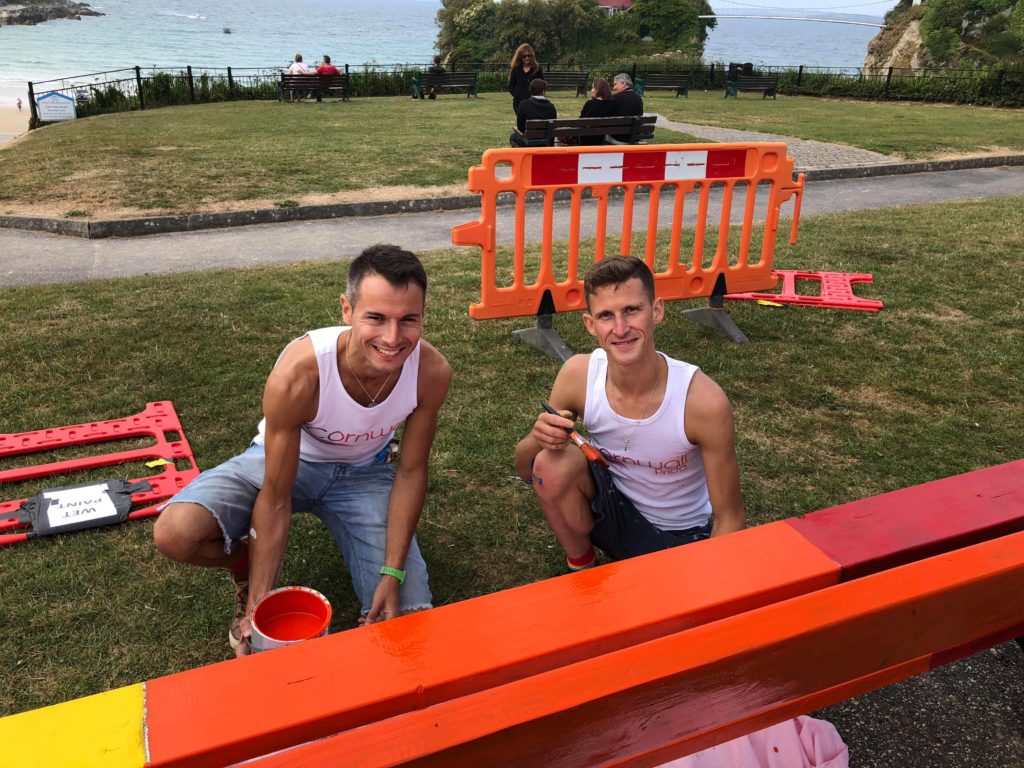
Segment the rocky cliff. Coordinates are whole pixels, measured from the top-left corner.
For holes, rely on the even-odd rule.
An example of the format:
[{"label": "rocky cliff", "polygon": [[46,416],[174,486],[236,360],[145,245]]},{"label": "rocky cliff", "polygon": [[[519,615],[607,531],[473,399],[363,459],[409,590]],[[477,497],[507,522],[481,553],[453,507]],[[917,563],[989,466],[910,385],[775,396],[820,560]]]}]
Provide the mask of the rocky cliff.
[{"label": "rocky cliff", "polygon": [[924,0],[918,5],[911,5],[909,0],[902,0],[886,17],[886,27],[869,44],[864,66],[869,72],[879,72],[891,67],[916,69],[939,66],[989,66],[1002,63],[1017,65],[1024,63],[1024,0]]},{"label": "rocky cliff", "polygon": [[32,25],[55,19],[73,19],[80,20],[82,16],[102,16],[103,14],[94,10],[84,3],[71,2],[70,0],[45,0],[41,2],[32,2],[20,3],[0,1],[0,25]]}]

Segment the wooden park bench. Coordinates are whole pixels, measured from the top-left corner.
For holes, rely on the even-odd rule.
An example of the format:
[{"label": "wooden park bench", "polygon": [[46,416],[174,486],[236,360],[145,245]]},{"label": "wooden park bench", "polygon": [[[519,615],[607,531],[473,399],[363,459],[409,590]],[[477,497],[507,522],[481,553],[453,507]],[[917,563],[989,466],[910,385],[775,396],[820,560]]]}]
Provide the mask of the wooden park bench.
[{"label": "wooden park bench", "polygon": [[280,100],[285,101],[289,99],[289,94],[293,92],[303,95],[317,91],[323,96],[334,94],[339,96],[342,101],[349,101],[347,85],[348,73],[342,73],[337,75],[301,74],[295,74],[281,73]]},{"label": "wooden park bench", "polygon": [[[321,765],[569,768],[598,764],[653,766],[932,669],[1019,636],[1024,575],[1024,461],[1018,460],[570,575],[545,580],[248,657],[205,666],[0,719],[7,765],[106,765],[128,768],[245,764],[253,768]],[[239,700],[262,704],[240,709]]]},{"label": "wooden park bench", "polygon": [[736,80],[726,82],[725,97],[738,97],[738,91],[763,91],[763,98],[769,97],[776,99],[778,80],[778,75],[756,76],[739,75]]},{"label": "wooden park bench", "polygon": [[616,137],[617,142],[606,141],[605,143],[639,144],[649,140],[653,137],[656,115],[618,117],[558,119],[534,119],[526,121],[526,130],[523,135],[528,146],[554,146],[556,140],[564,140],[566,144],[583,137]]},{"label": "wooden park bench", "polygon": [[662,74],[654,73],[638,78],[636,91],[642,96],[646,90],[664,89],[675,91],[677,97],[681,95],[687,98],[691,72],[681,72],[679,73],[668,73]]},{"label": "wooden park bench", "polygon": [[548,90],[569,89],[576,88],[576,96],[582,96],[588,89],[588,72],[566,71],[552,71],[545,73],[544,77]]},{"label": "wooden park bench", "polygon": [[474,71],[465,71],[463,72],[446,72],[442,73],[420,72],[414,73],[413,80],[411,87],[413,98],[422,99],[431,93],[438,93],[442,91],[452,91],[466,88],[467,98],[471,96],[477,97],[477,81],[478,73]]}]

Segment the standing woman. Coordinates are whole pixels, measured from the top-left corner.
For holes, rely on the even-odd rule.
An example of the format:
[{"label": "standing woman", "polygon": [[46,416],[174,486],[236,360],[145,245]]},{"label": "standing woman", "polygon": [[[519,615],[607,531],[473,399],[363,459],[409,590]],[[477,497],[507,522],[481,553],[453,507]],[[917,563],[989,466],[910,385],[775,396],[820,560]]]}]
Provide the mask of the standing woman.
[{"label": "standing woman", "polygon": [[543,78],[543,72],[537,61],[532,47],[528,44],[522,44],[516,50],[511,60],[508,82],[508,91],[513,97],[513,111],[517,112],[520,102],[530,98],[529,84],[533,79]]}]

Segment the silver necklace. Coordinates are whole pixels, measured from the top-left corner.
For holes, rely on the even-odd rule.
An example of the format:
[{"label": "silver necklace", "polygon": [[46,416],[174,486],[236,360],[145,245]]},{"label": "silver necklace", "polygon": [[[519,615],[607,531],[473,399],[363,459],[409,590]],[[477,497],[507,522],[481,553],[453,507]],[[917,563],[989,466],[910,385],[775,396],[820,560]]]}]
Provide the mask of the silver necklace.
[{"label": "silver necklace", "polygon": [[378,404],[377,399],[381,394],[390,381],[394,372],[390,372],[385,380],[375,395],[371,395],[352,366],[349,357],[349,351],[347,343],[346,350],[345,359],[350,371],[364,393],[370,401],[368,406],[374,406]]},{"label": "silver necklace", "polygon": [[646,417],[647,411],[650,406],[651,402],[660,382],[660,366],[654,384],[650,392],[647,400],[639,418],[635,420],[631,420],[633,423],[629,432],[625,435],[623,448],[623,452],[627,452],[633,435],[640,424]]}]

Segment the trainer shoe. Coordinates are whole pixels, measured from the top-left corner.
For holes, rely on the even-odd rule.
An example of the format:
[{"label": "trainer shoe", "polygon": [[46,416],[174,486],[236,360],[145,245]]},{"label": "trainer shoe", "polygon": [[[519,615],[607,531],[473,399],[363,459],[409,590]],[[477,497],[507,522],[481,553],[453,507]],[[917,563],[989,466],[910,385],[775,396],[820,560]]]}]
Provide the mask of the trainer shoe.
[{"label": "trainer shoe", "polygon": [[249,584],[248,571],[244,574],[234,574],[229,571],[229,575],[235,591],[235,612],[229,628],[229,642],[231,649],[235,650],[241,641],[241,622],[245,619],[249,592]]}]

